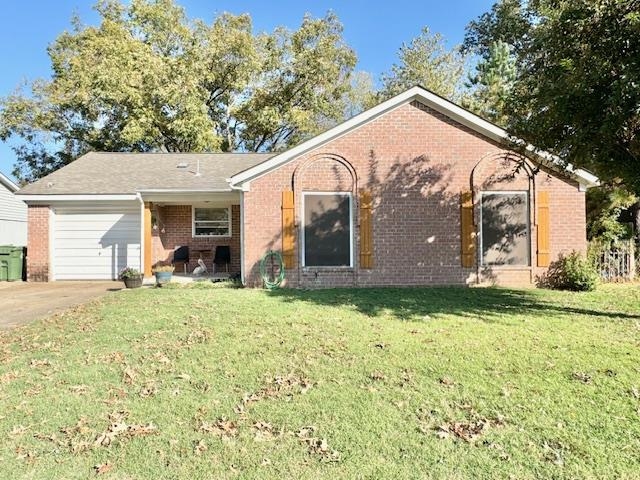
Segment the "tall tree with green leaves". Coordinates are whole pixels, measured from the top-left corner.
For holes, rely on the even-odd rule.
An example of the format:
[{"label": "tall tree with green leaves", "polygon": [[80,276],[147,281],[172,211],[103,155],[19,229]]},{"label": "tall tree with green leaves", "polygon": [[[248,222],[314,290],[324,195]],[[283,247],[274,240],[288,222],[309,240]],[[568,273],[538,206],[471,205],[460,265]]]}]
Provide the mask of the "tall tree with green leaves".
[{"label": "tall tree with green leaves", "polygon": [[61,34],[48,49],[52,70],[51,79],[34,81],[28,89],[0,99],[0,140],[14,140],[18,161],[14,174],[24,180],[36,179],[92,150],[125,151],[255,151],[278,150],[317,132],[323,121],[340,121],[344,114],[346,93],[351,89],[350,76],[356,62],[355,54],[343,41],[341,24],[333,13],[318,19],[305,16],[299,29],[293,32],[281,28],[270,34],[253,34],[250,16],[221,14],[211,24],[187,18],[185,10],[171,0],[133,0],[126,4],[113,0],[102,0],[95,6],[101,18],[99,26],[86,26],[74,18],[72,30]]},{"label": "tall tree with green leaves", "polygon": [[419,35],[410,42],[401,46],[398,53],[399,63],[394,64],[389,72],[382,75],[382,88],[379,95],[382,99],[389,98],[416,85],[420,85],[450,100],[457,100],[460,96],[461,81],[464,71],[465,61],[458,48],[447,49],[444,43],[444,39],[440,33],[431,34],[428,27],[424,27]]},{"label": "tall tree with green leaves", "polygon": [[501,126],[506,126],[508,122],[508,117],[505,113],[510,94],[514,84],[516,76],[515,60],[511,54],[509,45],[502,41],[498,41],[491,44],[485,59],[481,59],[477,65],[475,75],[470,75],[466,86],[472,91],[463,102],[464,106],[484,118]]},{"label": "tall tree with green leaves", "polygon": [[517,74],[507,112],[510,118],[509,127],[514,135],[557,155],[564,161],[593,171],[608,183],[622,181],[624,186],[636,194],[640,194],[640,0],[531,0],[527,2],[503,0],[494,5],[492,11],[470,25],[465,43],[466,47],[482,53],[492,41],[501,40],[511,44],[516,58]]}]

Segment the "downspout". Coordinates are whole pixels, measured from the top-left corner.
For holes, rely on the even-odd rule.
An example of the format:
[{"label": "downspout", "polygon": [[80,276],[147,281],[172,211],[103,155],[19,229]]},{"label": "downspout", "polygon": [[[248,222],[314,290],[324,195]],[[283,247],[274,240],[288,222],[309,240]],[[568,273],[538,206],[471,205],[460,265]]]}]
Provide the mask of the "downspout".
[{"label": "downspout", "polygon": [[239,186],[232,183],[230,178],[225,180],[227,180],[231,189],[240,192],[240,277],[242,286],[246,285],[245,272],[245,239],[244,216],[244,192],[248,190],[243,187],[244,186]]},{"label": "downspout", "polygon": [[140,247],[141,245],[140,254],[140,271],[143,272],[145,271],[144,259],[145,255],[145,231],[144,233],[145,225],[145,209],[144,202],[140,193],[138,191],[136,194],[136,199],[140,204]]}]

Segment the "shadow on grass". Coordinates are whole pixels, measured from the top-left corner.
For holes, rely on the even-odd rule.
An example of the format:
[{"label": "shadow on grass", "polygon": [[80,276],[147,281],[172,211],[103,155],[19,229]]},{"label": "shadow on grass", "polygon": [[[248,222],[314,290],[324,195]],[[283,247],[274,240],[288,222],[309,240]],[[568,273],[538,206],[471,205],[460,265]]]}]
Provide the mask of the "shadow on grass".
[{"label": "shadow on grass", "polygon": [[377,316],[387,312],[401,319],[409,320],[433,315],[446,314],[477,318],[487,321],[508,315],[582,315],[600,317],[631,319],[640,319],[640,315],[585,308],[565,307],[560,304],[543,299],[533,291],[498,288],[481,288],[444,287],[440,288],[373,288],[359,289],[355,288],[310,290],[283,289],[271,291],[270,295],[288,302],[293,301],[307,302],[329,306],[352,306],[360,313],[370,316]]}]

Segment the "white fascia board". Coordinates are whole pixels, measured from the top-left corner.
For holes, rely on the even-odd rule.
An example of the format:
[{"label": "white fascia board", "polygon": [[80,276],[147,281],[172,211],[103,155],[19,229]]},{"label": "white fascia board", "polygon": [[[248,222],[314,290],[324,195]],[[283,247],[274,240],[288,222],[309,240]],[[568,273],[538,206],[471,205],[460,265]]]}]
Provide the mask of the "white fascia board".
[{"label": "white fascia board", "polygon": [[39,195],[33,194],[23,194],[17,193],[16,196],[27,203],[46,203],[82,201],[84,202],[101,201],[134,201],[139,198],[136,194],[120,195],[115,195],[107,194],[103,195],[95,194],[78,194],[80,195],[66,194]]},{"label": "white fascia board", "polygon": [[182,194],[180,195],[189,194],[212,193],[228,193],[232,191],[232,190],[228,188],[226,189],[156,189],[138,190],[138,194],[139,193],[143,195],[152,193],[173,194]]},{"label": "white fascia board", "polygon": [[6,186],[10,191],[14,193],[18,191],[20,187],[16,184],[6,176],[0,172],[0,184],[2,184]]},{"label": "white fascia board", "polygon": [[[305,153],[356,129],[366,123],[406,103],[416,100],[461,124],[470,128],[480,134],[501,143],[511,141],[519,142],[512,138],[506,130],[439,96],[421,87],[416,86],[346,121],[319,135],[256,166],[235,175],[229,179],[231,188],[238,189],[245,189],[244,184],[269,172]],[[531,145],[525,145],[526,150],[553,164],[557,167],[562,168],[574,175],[580,184],[585,187],[600,185],[596,176],[582,169],[575,169],[571,164],[565,165],[557,156],[537,149]]]}]

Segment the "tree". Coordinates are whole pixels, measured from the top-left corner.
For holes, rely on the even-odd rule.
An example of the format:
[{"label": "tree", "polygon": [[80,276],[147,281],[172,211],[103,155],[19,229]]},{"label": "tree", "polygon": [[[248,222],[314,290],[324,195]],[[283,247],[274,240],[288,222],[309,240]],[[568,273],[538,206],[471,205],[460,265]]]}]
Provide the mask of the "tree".
[{"label": "tree", "polygon": [[609,243],[622,238],[629,237],[630,231],[624,224],[619,221],[622,212],[632,207],[637,200],[635,196],[619,186],[614,184],[608,184],[595,188],[589,189],[587,193],[587,235],[589,240],[598,238],[604,240]]},{"label": "tree", "polygon": [[132,0],[127,6],[116,0],[103,0],[95,6],[101,18],[99,26],[84,26],[75,18],[72,31],[62,33],[48,49],[52,70],[51,80],[34,81],[27,92],[20,91],[0,100],[0,140],[16,139],[18,161],[14,174],[24,180],[36,179],[92,150],[127,151],[254,151],[277,150],[315,133],[322,121],[340,121],[344,113],[344,98],[350,87],[350,76],[356,61],[355,54],[342,40],[342,27],[333,13],[321,19],[305,17],[300,28],[292,32],[281,28],[270,34],[253,35],[250,16],[222,14],[211,24],[188,19],[183,9],[171,0]]},{"label": "tree", "polygon": [[511,54],[509,45],[501,41],[496,41],[490,47],[486,59],[482,59],[477,65],[475,75],[469,77],[469,82],[465,85],[472,90],[463,105],[484,118],[501,126],[506,126],[508,119],[505,113],[510,94],[516,77],[515,61]]},{"label": "tree", "polygon": [[392,66],[390,72],[382,75],[382,88],[379,96],[383,99],[389,98],[416,85],[420,85],[450,100],[456,100],[460,95],[459,88],[465,65],[464,60],[457,47],[447,51],[443,37],[438,33],[432,35],[427,27],[424,27],[419,35],[408,44],[403,44],[400,48],[398,54],[400,63]]},{"label": "tree", "polygon": [[[481,52],[491,36],[507,41],[511,40],[517,64],[517,76],[506,111],[510,118],[509,129],[516,136],[556,154],[564,161],[593,171],[606,181],[623,181],[625,187],[638,195],[640,190],[640,0],[531,0],[522,6],[517,0],[503,0],[495,5],[491,12],[470,25],[466,45]],[[513,9],[504,9],[504,5],[512,5]]]}]

